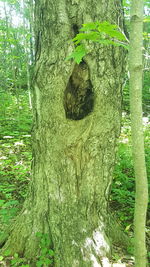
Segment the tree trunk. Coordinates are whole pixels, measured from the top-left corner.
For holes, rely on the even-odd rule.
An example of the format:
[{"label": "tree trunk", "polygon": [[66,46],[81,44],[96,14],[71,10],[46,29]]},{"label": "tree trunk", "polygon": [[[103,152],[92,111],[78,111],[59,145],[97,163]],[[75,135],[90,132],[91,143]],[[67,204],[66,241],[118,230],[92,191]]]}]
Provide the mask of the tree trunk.
[{"label": "tree trunk", "polygon": [[130,68],[130,92],[131,114],[132,142],[133,146],[132,148],[133,154],[136,183],[135,208],[134,218],[135,236],[135,267],[146,267],[147,263],[146,256],[146,237],[145,235],[146,219],[148,200],[148,186],[145,161],[144,145],[144,141],[142,117],[142,81],[143,69],[142,58],[143,36],[143,0],[133,0],[131,7],[131,17],[130,50],[129,64]]},{"label": "tree trunk", "polygon": [[115,157],[116,139],[119,135],[120,131],[121,103],[121,88],[123,80],[125,55],[122,48],[109,46],[105,47],[95,44],[91,46],[92,51],[79,66],[73,62],[64,60],[72,50],[72,45],[69,41],[76,34],[83,23],[100,20],[101,21],[107,20],[113,23],[117,23],[119,18],[122,27],[120,1],[75,0],[69,1],[47,1],[41,0],[35,2],[36,48],[36,63],[34,79],[34,108],[33,139],[33,162],[32,166],[33,176],[28,197],[21,213],[18,217],[14,228],[4,247],[32,259],[38,252],[38,241],[36,237],[36,232],[48,233],[52,240],[55,253],[54,266],[60,267],[83,266],[105,266],[104,259],[110,255],[110,245],[106,232],[107,206],[109,191],[112,180],[112,175]]}]

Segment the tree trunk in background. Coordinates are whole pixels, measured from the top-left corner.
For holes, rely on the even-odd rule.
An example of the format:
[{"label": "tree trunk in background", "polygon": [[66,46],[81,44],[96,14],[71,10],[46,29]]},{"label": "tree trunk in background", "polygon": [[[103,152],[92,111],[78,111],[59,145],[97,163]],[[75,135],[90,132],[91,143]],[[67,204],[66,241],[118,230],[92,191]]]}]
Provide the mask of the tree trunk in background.
[{"label": "tree trunk in background", "polygon": [[64,60],[72,50],[72,44],[68,41],[74,37],[83,23],[100,20],[101,21],[107,20],[113,23],[119,23],[122,27],[120,1],[75,0],[69,1],[48,1],[41,0],[35,1],[36,49],[36,63],[34,79],[34,114],[33,137],[33,177],[29,194],[22,211],[18,217],[14,229],[4,247],[32,259],[38,252],[38,242],[36,232],[48,233],[52,240],[55,253],[54,266],[60,267],[89,266],[105,266],[105,260],[110,254],[110,248],[106,226],[108,212],[107,205],[115,158],[116,139],[119,135],[120,131],[121,103],[121,90],[124,73],[124,52],[122,48],[109,46],[105,47],[95,44],[91,48],[93,52],[79,65],[75,65],[74,62]]},{"label": "tree trunk in background", "polygon": [[[30,69],[32,64],[33,66],[33,46],[31,46],[32,38],[31,36],[30,39],[30,44],[27,38],[27,34],[25,32],[24,37],[24,46],[25,52],[26,58],[25,56],[26,62],[26,67],[27,81],[27,85],[29,100],[29,108],[32,109],[31,90],[31,84]],[[23,16],[23,25],[24,29],[28,29],[28,28],[32,29],[30,28],[32,27],[28,26],[29,22],[28,20],[28,24],[25,18],[25,16]],[[23,3],[23,5],[22,9],[23,7],[22,13],[25,9],[26,5],[25,6],[25,1],[23,0],[22,5]],[[29,14],[30,14],[31,13],[31,9],[29,9]],[[30,15],[29,15],[29,19],[30,19]],[[31,35],[31,32],[30,33]]]},{"label": "tree trunk in background", "polygon": [[34,21],[33,23],[34,19],[34,1],[32,0],[30,0],[29,5],[29,18],[30,26],[29,24],[30,30],[30,35],[31,33],[30,42],[30,52],[31,58],[31,62],[33,65],[35,60],[34,59]]},{"label": "tree trunk in background", "polygon": [[143,44],[142,46],[143,38],[143,0],[133,0],[131,7],[131,20],[130,43],[130,55],[129,59],[130,75],[130,90],[131,112],[132,140],[133,146],[133,154],[136,183],[135,209],[134,219],[135,233],[135,267],[146,267],[146,240],[145,238],[146,216],[148,200],[148,187],[145,162],[144,143],[143,129],[142,120],[142,72],[143,68],[142,59],[142,52]]}]

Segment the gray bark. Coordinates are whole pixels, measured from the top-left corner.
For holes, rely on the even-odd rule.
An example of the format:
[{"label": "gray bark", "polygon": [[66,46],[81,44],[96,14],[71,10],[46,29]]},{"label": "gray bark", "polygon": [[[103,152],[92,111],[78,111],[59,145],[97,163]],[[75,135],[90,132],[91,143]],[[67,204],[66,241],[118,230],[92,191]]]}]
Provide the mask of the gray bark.
[{"label": "gray bark", "polygon": [[[107,211],[107,205],[115,157],[116,139],[119,135],[120,131],[121,101],[121,89],[124,71],[124,52],[122,48],[106,47],[89,44],[91,52],[84,60],[86,75],[82,74],[79,80],[81,66],[75,66],[74,62],[64,60],[73,49],[69,40],[74,37],[78,28],[80,28],[82,23],[99,20],[107,20],[113,23],[119,22],[121,27],[121,10],[117,1],[75,0],[71,1],[49,1],[42,0],[35,1],[36,49],[36,63],[34,79],[34,114],[33,137],[33,177],[28,198],[9,239],[6,243],[4,249],[9,248],[13,251],[18,252],[30,258],[38,254],[36,232],[48,233],[51,237],[55,254],[54,265],[58,267],[85,266],[105,266],[105,260],[110,254],[110,245],[106,233]],[[66,118],[66,100],[65,95],[71,79],[77,81],[78,85],[70,103],[71,111],[75,109],[73,101],[77,101],[78,90],[83,88],[83,94],[87,92],[87,86],[90,86],[94,97],[94,105],[88,114],[85,110],[86,116],[81,119]],[[79,109],[84,107],[79,101]],[[15,247],[13,245],[15,239]]]},{"label": "gray bark", "polygon": [[142,82],[143,68],[142,59],[143,37],[143,0],[133,0],[131,7],[131,22],[130,45],[130,55],[129,59],[130,67],[130,93],[131,115],[132,143],[132,149],[133,153],[134,165],[136,184],[135,207],[134,219],[135,235],[135,267],[147,267],[146,250],[146,236],[145,232],[147,208],[148,202],[148,184],[147,179],[145,159],[144,146],[144,140],[142,120]]}]

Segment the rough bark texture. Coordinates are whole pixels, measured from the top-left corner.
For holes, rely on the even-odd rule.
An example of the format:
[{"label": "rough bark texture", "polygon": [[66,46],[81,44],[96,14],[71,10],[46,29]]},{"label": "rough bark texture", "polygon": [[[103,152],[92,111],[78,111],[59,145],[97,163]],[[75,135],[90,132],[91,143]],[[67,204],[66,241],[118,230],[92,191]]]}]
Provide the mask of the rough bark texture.
[{"label": "rough bark texture", "polygon": [[65,96],[67,88],[74,78],[73,71],[79,68],[73,62],[64,60],[73,49],[70,41],[84,22],[109,20],[108,21],[122,25],[121,16],[120,1],[72,0],[67,1],[35,0],[36,48],[36,63],[34,81],[34,109],[33,142],[33,177],[28,198],[21,213],[18,218],[10,237],[4,246],[31,259],[38,253],[37,246],[36,232],[48,233],[52,240],[55,253],[54,265],[58,267],[93,266],[105,266],[106,257],[110,254],[109,242],[106,234],[107,204],[113,169],[116,141],[120,131],[121,99],[121,90],[124,68],[124,52],[122,48],[106,47],[89,44],[91,52],[84,60],[88,73],[86,85],[91,87],[94,104],[89,113],[81,119],[77,118],[72,119],[66,118],[65,103]]}]

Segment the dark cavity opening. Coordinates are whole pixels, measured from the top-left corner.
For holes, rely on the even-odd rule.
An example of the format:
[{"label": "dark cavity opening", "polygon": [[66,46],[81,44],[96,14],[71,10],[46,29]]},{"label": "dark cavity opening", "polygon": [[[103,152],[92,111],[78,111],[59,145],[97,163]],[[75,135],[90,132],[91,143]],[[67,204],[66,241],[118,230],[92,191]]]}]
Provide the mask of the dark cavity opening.
[{"label": "dark cavity opening", "polygon": [[94,94],[92,90],[92,85],[90,80],[89,69],[87,64],[84,61],[79,64],[80,65],[76,64],[75,66],[72,74],[67,85],[66,89],[64,93],[64,106],[66,117],[66,118],[74,120],[80,120],[84,118],[90,113],[93,111],[94,103]]},{"label": "dark cavity opening", "polygon": [[75,23],[72,27],[74,35],[74,38],[79,32],[78,25],[76,24]]}]

